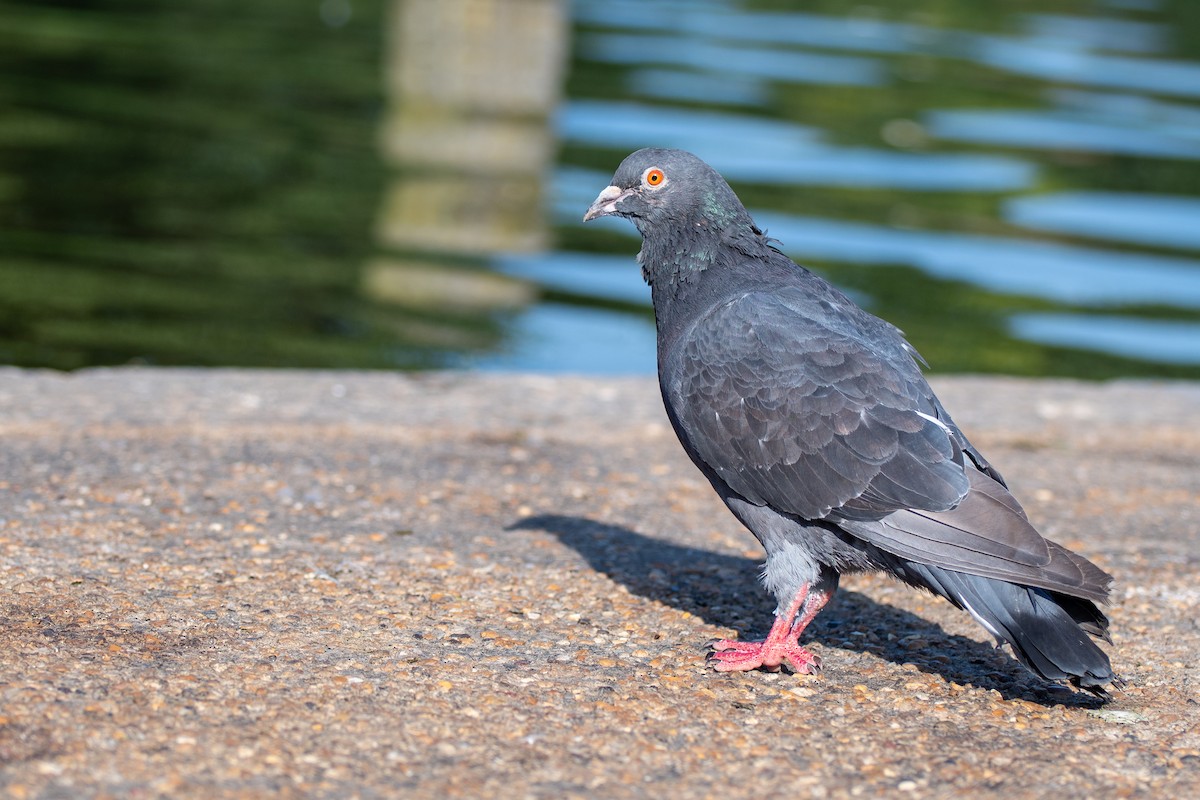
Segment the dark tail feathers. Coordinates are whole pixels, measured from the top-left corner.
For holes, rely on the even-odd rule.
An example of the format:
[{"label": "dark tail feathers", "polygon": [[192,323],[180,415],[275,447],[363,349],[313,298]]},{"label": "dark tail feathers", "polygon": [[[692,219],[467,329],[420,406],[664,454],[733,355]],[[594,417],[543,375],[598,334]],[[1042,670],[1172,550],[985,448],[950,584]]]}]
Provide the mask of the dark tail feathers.
[{"label": "dark tail feathers", "polygon": [[1109,641],[1107,618],[1092,601],[1045,590],[906,561],[899,571],[906,580],[930,590],[966,610],[1000,641],[1009,643],[1018,659],[1034,673],[1045,679],[1055,681],[1068,680],[1072,685],[1107,699],[1106,685],[1121,686],[1121,681],[1113,672],[1107,655],[1091,640],[1090,635]]}]

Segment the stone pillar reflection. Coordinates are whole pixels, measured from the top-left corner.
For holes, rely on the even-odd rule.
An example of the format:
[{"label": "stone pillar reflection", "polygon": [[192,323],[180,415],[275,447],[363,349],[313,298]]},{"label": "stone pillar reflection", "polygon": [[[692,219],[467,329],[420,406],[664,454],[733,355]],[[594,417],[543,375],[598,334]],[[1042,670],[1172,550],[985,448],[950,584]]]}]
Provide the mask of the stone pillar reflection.
[{"label": "stone pillar reflection", "polygon": [[[553,162],[555,146],[550,119],[559,98],[566,56],[568,23],[565,0],[391,0],[385,70],[388,109],[381,133],[382,156],[391,174],[377,227],[377,241],[389,255],[368,266],[365,289],[379,299],[407,302],[401,288],[419,270],[426,291],[435,273],[457,271],[447,285],[462,290],[463,270],[451,265],[480,264],[490,253],[535,251],[546,247],[548,231],[543,208],[543,180]],[[494,275],[479,275],[490,287],[471,294],[481,301],[490,293],[498,306],[527,301],[533,292]]]}]

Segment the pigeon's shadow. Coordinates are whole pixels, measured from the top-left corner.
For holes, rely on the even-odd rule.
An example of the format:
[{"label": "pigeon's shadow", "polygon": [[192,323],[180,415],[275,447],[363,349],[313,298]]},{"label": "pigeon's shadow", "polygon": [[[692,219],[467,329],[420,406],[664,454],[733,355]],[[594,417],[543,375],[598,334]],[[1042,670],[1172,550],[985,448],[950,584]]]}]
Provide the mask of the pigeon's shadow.
[{"label": "pigeon's shadow", "polygon": [[[757,579],[760,565],[755,560],[672,543],[585,518],[557,515],[538,515],[521,519],[507,528],[549,532],[586,559],[590,566],[641,596],[688,612],[716,627],[736,629],[740,638],[762,638],[773,618],[774,604]],[[940,626],[904,610],[879,603],[860,593],[843,589],[808,629],[805,637],[836,648],[871,654],[896,664],[914,664],[919,670],[953,682],[997,691],[1006,699],[1022,699],[1048,706],[1059,705],[1098,708],[1103,704],[1098,698],[1038,680],[1004,652],[974,640],[945,632]]]}]

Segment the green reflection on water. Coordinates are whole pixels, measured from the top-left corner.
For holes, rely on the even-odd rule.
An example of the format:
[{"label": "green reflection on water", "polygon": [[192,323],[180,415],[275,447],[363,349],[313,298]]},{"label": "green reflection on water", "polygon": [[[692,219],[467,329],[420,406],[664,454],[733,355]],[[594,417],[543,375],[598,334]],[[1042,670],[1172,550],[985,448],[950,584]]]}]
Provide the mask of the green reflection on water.
[{"label": "green reflection on water", "polygon": [[381,111],[379,6],[356,2],[354,18],[338,29],[322,23],[316,2],[159,2],[49,3],[37,2],[0,4],[0,104],[0,362],[61,368],[140,360],[163,364],[374,367],[435,365],[456,348],[487,347],[499,336],[494,320],[436,310],[399,312],[365,302],[358,292],[359,268],[372,251],[370,235],[382,181],[374,140]]},{"label": "green reflection on water", "polygon": [[[964,282],[941,280],[906,266],[865,266],[808,260],[804,264],[869,299],[869,309],[903,329],[936,371],[1109,378],[1126,376],[1200,378],[1200,365],[1159,363],[1014,339],[1006,328],[1011,315],[1022,312],[1089,312],[1121,314],[1142,318],[1200,322],[1200,312],[1187,308],[1139,305],[1083,309],[1037,297],[993,293]],[[878,87],[772,82],[770,115],[822,130],[837,145],[880,147],[889,121],[918,119],[924,109],[1037,109],[1046,107],[1050,92],[1070,88],[1017,74],[1003,73],[963,58],[943,58],[923,51],[897,54],[866,53],[885,62],[896,79]],[[914,24],[929,28],[1015,35],[1029,15],[1119,18],[1164,26],[1170,58],[1200,60],[1200,3],[1182,0],[1148,4],[1140,11],[1119,4],[1058,0],[981,3],[970,0],[897,0],[887,3],[849,5],[838,0],[746,0],[737,6],[754,11],[782,11]],[[916,192],[902,189],[769,185],[733,181],[746,206],[804,216],[885,224],[918,230],[959,232],[1097,246],[1084,238],[1036,233],[1007,223],[1000,212],[1005,201],[1019,193]],[[939,141],[936,152],[987,152],[1013,155],[1037,163],[1037,182],[1028,193],[1085,190],[1135,192],[1187,196],[1200,196],[1200,160],[1142,158],[1074,150],[1029,150]],[[620,100],[626,98],[629,68],[576,57],[567,94]],[[619,162],[626,150],[568,145],[561,156],[565,161],[605,172]],[[595,233],[572,231],[563,235],[565,248],[631,252],[630,241]],[[1103,249],[1195,257],[1172,249],[1105,242]],[[1168,95],[1167,101],[1200,110],[1200,105]],[[918,153],[932,148],[918,138],[908,149]],[[678,100],[677,106],[716,108],[701,102]],[[1083,87],[1097,93],[1122,94],[1122,89]],[[600,27],[593,29],[603,34],[630,31]],[[861,54],[831,45],[827,52]]]},{"label": "green reflection on water", "polygon": [[[322,20],[322,3],[154,0],[54,1],[0,2],[0,364],[69,368],[136,360],[162,364],[416,368],[454,364],[458,355],[502,348],[510,310],[381,301],[401,275],[414,281],[449,265],[469,274],[478,264],[458,257],[421,265],[430,254],[391,252],[373,240],[388,181],[377,146],[386,106],[383,83],[385,2],[355,2],[340,26]],[[1014,340],[1005,329],[1014,312],[1078,310],[1043,299],[997,295],[967,284],[938,280],[911,268],[809,263],[843,286],[870,296],[873,311],[903,327],[937,370],[1102,377],[1128,375],[1200,377],[1200,366],[1165,365]],[[838,145],[881,146],[881,129],[928,109],[1038,108],[1046,103],[1047,82],[914,52],[885,57],[900,79],[881,88],[772,83],[770,116],[820,128]],[[1017,230],[999,212],[1009,194],[737,184],[748,206],[781,212],[937,230],[1080,241]],[[1012,152],[1039,163],[1037,191],[1092,189],[1190,195],[1200,194],[1200,162],[1068,152]],[[997,4],[963,0],[899,0],[852,13],[945,28],[1006,32],[1025,13],[1093,14],[1096,4],[1065,0]],[[1129,18],[1169,24],[1172,57],[1200,59],[1200,2],[1169,0],[1156,12],[1120,12]],[[568,97],[627,99],[626,69],[574,56]],[[563,223],[553,231],[558,248],[627,254],[634,271],[632,240]],[[564,144],[558,161],[610,173],[627,150]],[[648,309],[555,291],[542,294],[546,300],[612,309],[644,323]],[[400,256],[417,256],[417,272],[388,272],[376,280],[362,271]],[[1195,321],[1200,314],[1186,309],[1122,308],[1113,312]],[[803,3],[805,12],[849,14],[844,2]],[[753,1],[747,9],[796,9],[797,3]],[[939,142],[938,151],[980,152],[970,145]],[[718,105],[681,101],[679,105],[722,110]],[[363,286],[386,287],[364,296]]]}]

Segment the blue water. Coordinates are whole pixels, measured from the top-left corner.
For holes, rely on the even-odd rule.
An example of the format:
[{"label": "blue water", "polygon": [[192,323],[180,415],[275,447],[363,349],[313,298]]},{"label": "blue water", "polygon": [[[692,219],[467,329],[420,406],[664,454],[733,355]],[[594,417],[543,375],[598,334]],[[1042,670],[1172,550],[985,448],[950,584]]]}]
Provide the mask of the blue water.
[{"label": "blue water", "polygon": [[1142,358],[1191,365],[1200,364],[1200,323],[1176,321],[1144,320],[1100,315],[1038,314],[1018,314],[1011,319],[1012,332],[1020,337],[1073,347],[1097,348],[1134,358]]},{"label": "blue water", "polygon": [[1200,198],[1141,193],[1075,191],[1050,193],[1012,199],[1004,205],[1004,216],[1013,223],[1027,228],[1154,247],[1167,247],[1185,250],[1200,250]]},{"label": "blue water", "polygon": [[466,4],[431,0],[151,3],[122,0],[11,0],[0,5],[0,218],[0,363],[67,369],[118,363],[410,369],[449,367],[606,373],[652,372],[655,338],[649,294],[634,258],[640,243],[632,225],[612,218],[584,225],[581,216],[627,153],[643,146],[685,147],[717,167],[784,252],[833,281],[865,307],[902,327],[936,370],[1100,377],[1200,377],[1200,4],[1195,0],[1055,0],[961,3],[920,0],[841,4],[767,0],[475,0]]},{"label": "blue water", "polygon": [[[980,12],[980,25],[940,19],[937,3],[908,3],[909,15],[859,6],[845,16],[749,9],[739,2],[620,2],[574,3],[577,59],[620,79],[624,97],[588,97],[586,87],[567,98],[555,117],[558,137],[571,151],[605,153],[614,169],[624,152],[650,145],[691,149],[723,173],[736,188],[790,188],[803,200],[804,214],[747,201],[756,220],[802,264],[915,269],[929,281],[965,284],[987,292],[1011,307],[996,336],[1162,364],[1200,364],[1200,67],[1200,62],[1181,56],[1175,22],[1157,2],[1096,4],[1092,14]],[[653,328],[647,316],[557,307],[519,319],[517,352],[473,360],[479,365],[555,370],[650,371]],[[646,307],[649,299],[635,262],[637,234],[626,222],[603,220],[594,224],[621,242],[604,253],[561,251],[501,259],[499,269],[559,292]],[[568,160],[556,167],[549,203],[557,227],[570,231],[611,173]],[[894,303],[891,296],[873,296],[869,287],[855,296],[872,309]],[[861,122],[875,106],[891,110],[873,129]],[[821,193],[839,198],[838,213],[822,214]],[[816,108],[836,108],[843,117],[805,113],[805,98]],[[956,214],[950,197],[969,198],[971,210]],[[1047,3],[1046,11],[1078,10],[1078,4]],[[1165,165],[1150,180],[1141,163]],[[621,334],[599,320],[623,318]],[[585,344],[560,348],[546,344],[552,339]]]}]

